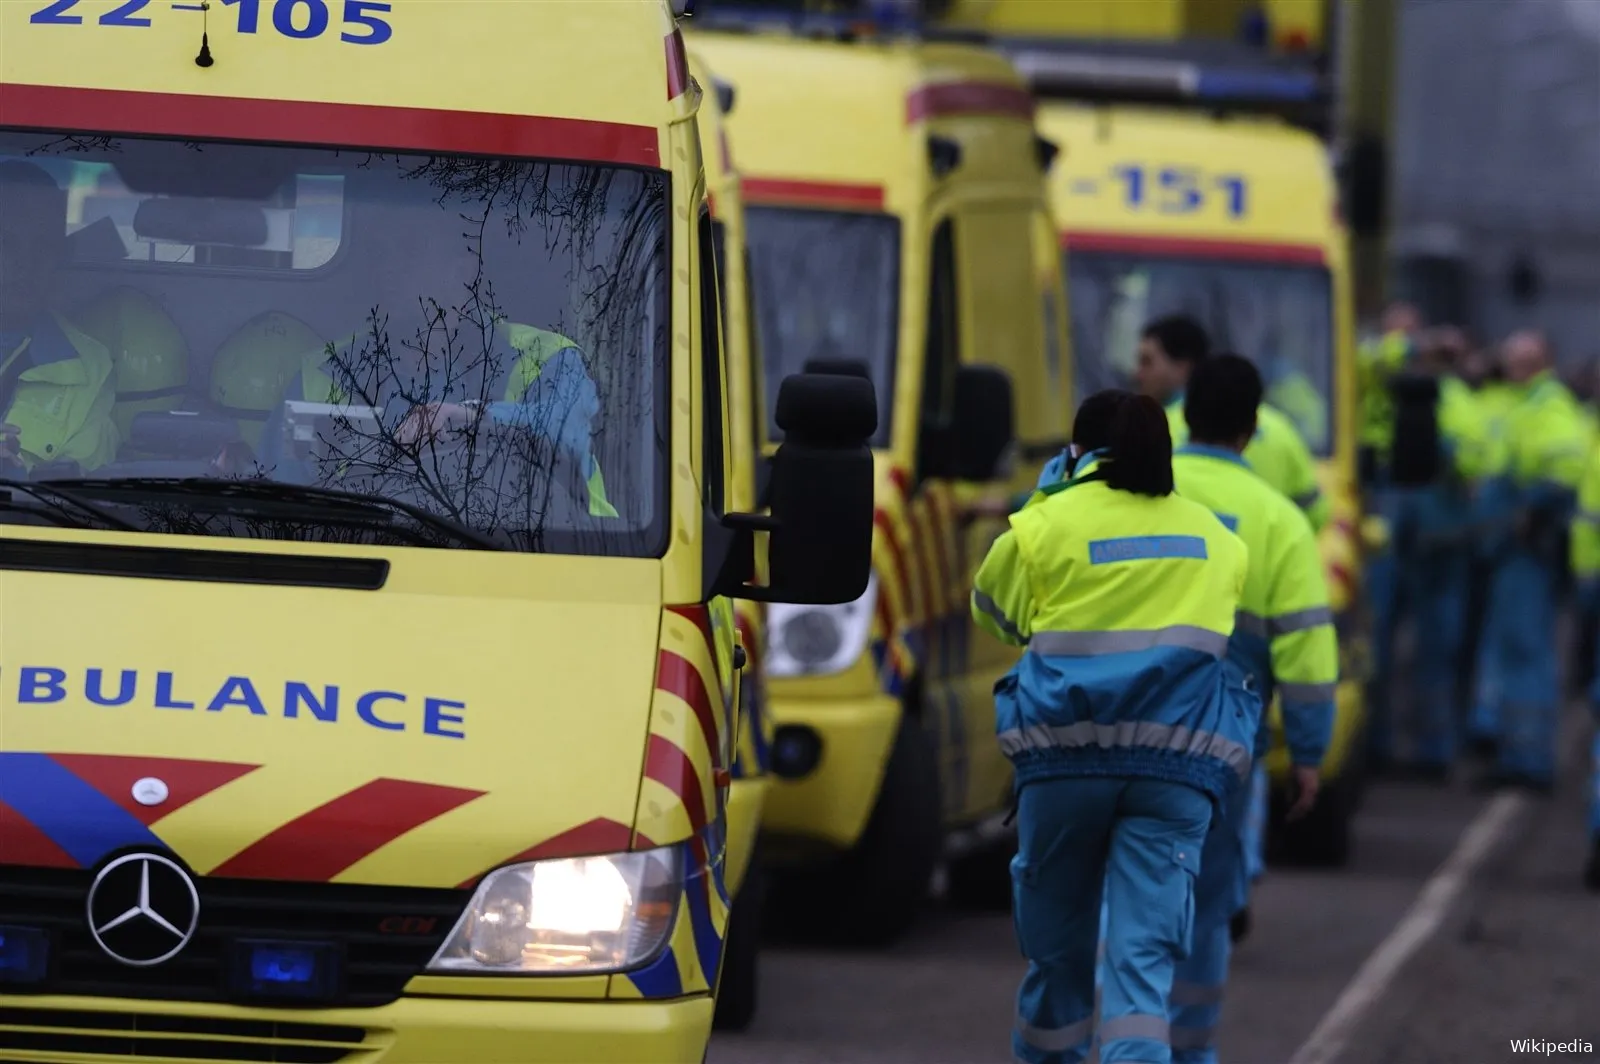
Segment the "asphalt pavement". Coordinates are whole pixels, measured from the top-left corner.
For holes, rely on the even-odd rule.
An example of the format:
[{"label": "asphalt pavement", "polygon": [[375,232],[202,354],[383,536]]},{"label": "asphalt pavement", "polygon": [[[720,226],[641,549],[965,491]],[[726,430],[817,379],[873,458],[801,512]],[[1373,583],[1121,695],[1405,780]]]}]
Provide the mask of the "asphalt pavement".
[{"label": "asphalt pavement", "polygon": [[[1494,803],[1470,786],[1470,772],[1453,785],[1374,783],[1359,815],[1354,855],[1348,868],[1327,873],[1272,868],[1254,896],[1254,931],[1237,952],[1221,1037],[1222,1064],[1478,1064],[1526,1057],[1600,1059],[1600,899],[1583,891],[1578,880],[1586,852],[1584,764],[1589,726],[1575,711],[1563,786],[1554,798],[1519,797]],[[973,914],[935,905],[908,938],[888,952],[849,952],[773,946],[764,953],[760,1013],[749,1031],[715,1037],[707,1064],[1006,1064],[1016,985],[1022,970],[1008,913]],[[1512,1038],[1577,1043],[1577,1055],[1513,1049]]]}]

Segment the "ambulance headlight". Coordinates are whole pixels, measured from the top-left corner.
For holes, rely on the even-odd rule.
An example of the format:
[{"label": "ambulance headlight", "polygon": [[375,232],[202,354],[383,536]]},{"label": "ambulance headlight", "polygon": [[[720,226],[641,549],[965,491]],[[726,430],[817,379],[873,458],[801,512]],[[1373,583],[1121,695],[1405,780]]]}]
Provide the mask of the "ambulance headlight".
[{"label": "ambulance headlight", "polygon": [[766,662],[767,673],[776,677],[836,674],[847,669],[857,661],[865,649],[871,629],[878,588],[876,574],[871,574],[865,593],[852,603],[826,606],[805,606],[776,603],[768,605],[768,625],[769,639]]},{"label": "ambulance headlight", "polygon": [[480,884],[470,904],[429,966],[429,971],[456,974],[579,974],[617,971],[636,967],[650,960],[664,947],[673,926],[686,872],[681,848],[667,847],[641,852],[535,862],[504,867],[489,874]]}]

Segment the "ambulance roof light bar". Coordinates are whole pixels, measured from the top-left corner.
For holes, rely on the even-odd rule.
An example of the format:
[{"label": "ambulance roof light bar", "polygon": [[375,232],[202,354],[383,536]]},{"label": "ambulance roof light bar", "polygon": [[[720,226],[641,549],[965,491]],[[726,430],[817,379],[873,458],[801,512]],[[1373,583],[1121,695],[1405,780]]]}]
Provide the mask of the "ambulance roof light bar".
[{"label": "ambulance roof light bar", "polygon": [[1222,46],[1131,46],[1125,42],[1106,42],[1000,38],[993,42],[1008,58],[1038,96],[1100,102],[1161,103],[1179,106],[1258,113],[1274,113],[1307,127],[1320,128],[1327,122],[1329,95],[1322,74],[1312,64],[1288,62],[1247,50]]},{"label": "ambulance roof light bar", "polygon": [[807,0],[698,0],[691,23],[694,27],[709,30],[752,33],[786,31],[796,36],[823,37],[846,40],[922,33],[924,29],[922,4],[895,0],[890,2],[854,0],[854,10],[841,9],[839,5],[829,5],[832,10],[819,10]]}]

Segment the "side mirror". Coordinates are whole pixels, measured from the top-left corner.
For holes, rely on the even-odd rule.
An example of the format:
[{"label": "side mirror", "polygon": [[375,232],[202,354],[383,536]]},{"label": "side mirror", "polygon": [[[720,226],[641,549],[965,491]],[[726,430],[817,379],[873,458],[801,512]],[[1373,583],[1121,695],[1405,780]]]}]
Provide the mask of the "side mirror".
[{"label": "side mirror", "polygon": [[[785,437],[770,461],[770,515],[728,514],[723,521],[746,537],[767,530],[770,583],[762,588],[747,583],[749,571],[718,580],[715,593],[759,601],[817,605],[852,603],[864,593],[870,576],[874,507],[874,463],[868,444],[877,427],[877,402],[873,382],[861,376],[807,373],[789,376],[781,383],[775,418]],[[739,550],[733,556],[751,558],[754,552]]]},{"label": "side mirror", "polygon": [[1004,476],[1004,463],[1015,441],[1015,400],[1010,378],[1006,371],[993,366],[965,365],[956,370],[952,418],[949,425],[925,430],[923,476],[981,482],[993,481]]}]

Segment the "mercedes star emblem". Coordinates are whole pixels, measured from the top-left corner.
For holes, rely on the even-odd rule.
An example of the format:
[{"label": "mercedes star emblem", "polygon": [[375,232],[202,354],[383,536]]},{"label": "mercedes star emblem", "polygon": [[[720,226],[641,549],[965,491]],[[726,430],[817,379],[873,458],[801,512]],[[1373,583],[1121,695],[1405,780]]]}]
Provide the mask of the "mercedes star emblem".
[{"label": "mercedes star emblem", "polygon": [[187,872],[171,859],[156,854],[138,853],[116,858],[100,871],[90,888],[87,901],[87,922],[94,940],[109,957],[127,966],[144,967],[158,965],[177,955],[191,941],[197,926],[200,906],[196,887]]}]

